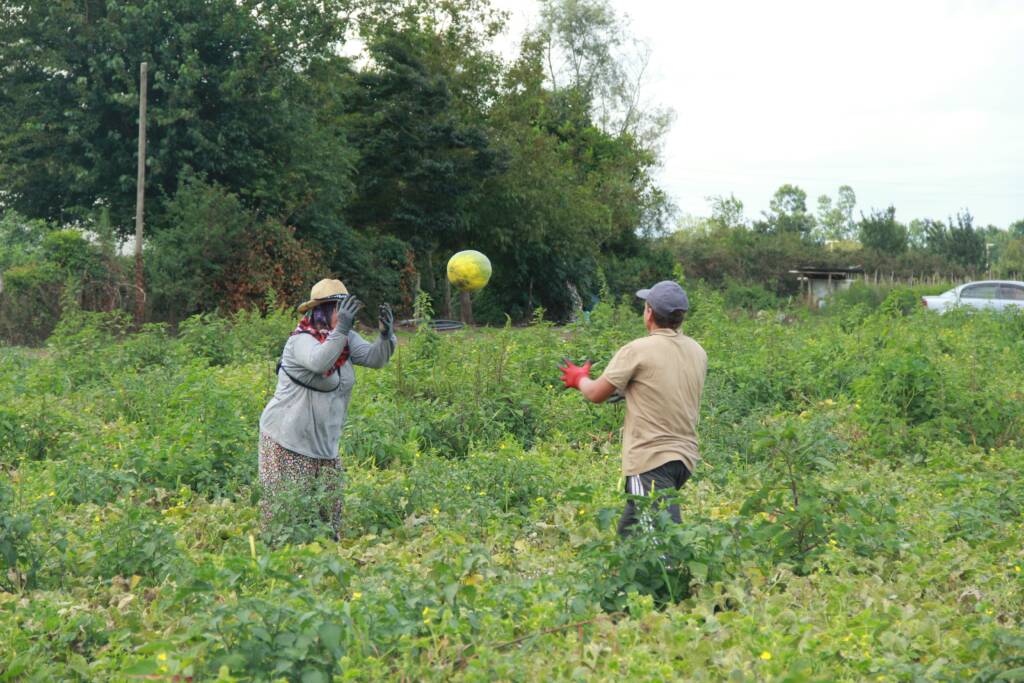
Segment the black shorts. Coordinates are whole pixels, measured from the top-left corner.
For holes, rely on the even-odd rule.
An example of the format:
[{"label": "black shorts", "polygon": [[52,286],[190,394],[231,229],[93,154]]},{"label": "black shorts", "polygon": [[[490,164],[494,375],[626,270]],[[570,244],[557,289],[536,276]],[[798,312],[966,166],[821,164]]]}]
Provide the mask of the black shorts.
[{"label": "black shorts", "polygon": [[[625,493],[633,495],[650,495],[651,491],[678,491],[690,477],[690,472],[682,460],[671,461],[649,471],[636,475],[626,476]],[[618,525],[618,534],[623,537],[628,536],[632,531],[631,527],[639,521],[636,514],[636,506],[634,500],[628,500]],[[672,504],[668,509],[673,520],[677,523],[681,522],[681,513],[678,505]],[[659,503],[657,500],[653,505],[656,509]]]}]

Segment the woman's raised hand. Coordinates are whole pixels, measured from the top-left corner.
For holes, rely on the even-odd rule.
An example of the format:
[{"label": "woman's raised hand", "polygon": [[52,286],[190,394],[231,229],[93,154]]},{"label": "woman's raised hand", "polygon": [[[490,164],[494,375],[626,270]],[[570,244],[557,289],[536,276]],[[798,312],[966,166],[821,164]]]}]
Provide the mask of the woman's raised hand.
[{"label": "woman's raised hand", "polygon": [[362,302],[354,296],[349,296],[339,305],[338,312],[338,321],[335,329],[346,335],[350,332],[354,324],[356,317],[363,306]]},{"label": "woman's raised hand", "polygon": [[379,308],[379,321],[381,333],[387,337],[389,337],[393,334],[394,320],[394,315],[392,309],[388,303],[382,303]]}]

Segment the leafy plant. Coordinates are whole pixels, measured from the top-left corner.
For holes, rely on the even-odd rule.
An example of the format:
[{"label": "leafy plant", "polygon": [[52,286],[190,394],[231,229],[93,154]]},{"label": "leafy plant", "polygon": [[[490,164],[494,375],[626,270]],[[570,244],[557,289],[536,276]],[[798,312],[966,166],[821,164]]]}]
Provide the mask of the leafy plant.
[{"label": "leafy plant", "polygon": [[124,506],[115,510],[112,519],[98,529],[92,541],[95,558],[94,574],[103,578],[139,576],[154,582],[160,581],[182,566],[183,558],[176,544],[174,535],[159,517],[145,507],[133,506]]},{"label": "leafy plant", "polygon": [[0,588],[6,591],[13,592],[34,588],[42,561],[42,550],[37,546],[33,533],[33,518],[31,514],[16,511],[14,507],[15,491],[5,483],[0,482]]},{"label": "leafy plant", "polygon": [[[644,521],[624,540],[598,540],[584,548],[583,556],[589,563],[588,588],[606,611],[619,611],[629,609],[633,595],[651,596],[656,606],[667,606],[689,598],[699,586],[723,580],[740,553],[735,525],[699,517],[688,517],[685,524],[674,523],[667,509],[673,497],[658,497],[632,496],[638,518]],[[598,517],[599,526],[605,532],[617,517],[619,509],[605,509]]]}]

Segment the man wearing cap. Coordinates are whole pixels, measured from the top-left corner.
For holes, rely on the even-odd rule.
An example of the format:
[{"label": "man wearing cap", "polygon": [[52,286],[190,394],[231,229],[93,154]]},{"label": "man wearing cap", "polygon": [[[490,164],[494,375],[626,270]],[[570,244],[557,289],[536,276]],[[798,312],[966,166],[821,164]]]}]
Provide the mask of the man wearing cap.
[{"label": "man wearing cap", "polygon": [[[677,282],[662,281],[650,288],[638,291],[636,296],[645,300],[644,321],[649,334],[625,345],[616,353],[601,376],[594,380],[589,377],[590,361],[579,367],[568,361],[560,367],[565,387],[577,389],[590,401],[600,404],[616,394],[623,395],[627,404],[623,433],[622,462],[626,494],[649,495],[656,490],[678,490],[690,477],[700,457],[696,430],[701,396],[707,369],[707,354],[698,343],[681,332],[680,328],[689,306],[687,294]],[[627,502],[618,526],[618,534],[628,536],[637,520],[633,499]],[[671,518],[677,523],[682,521],[678,505],[670,505]]]}]

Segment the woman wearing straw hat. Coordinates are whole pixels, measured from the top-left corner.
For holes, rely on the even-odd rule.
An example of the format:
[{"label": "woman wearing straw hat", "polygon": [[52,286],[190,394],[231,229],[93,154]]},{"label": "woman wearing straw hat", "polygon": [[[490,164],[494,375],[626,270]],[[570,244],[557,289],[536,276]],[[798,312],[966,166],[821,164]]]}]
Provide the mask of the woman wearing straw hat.
[{"label": "woman wearing straw hat", "polygon": [[338,457],[338,446],[356,376],[353,364],[377,369],[385,366],[396,348],[397,340],[393,331],[393,312],[388,304],[381,305],[379,312],[381,334],[373,344],[367,342],[352,328],[363,303],[351,295],[340,280],[324,279],[312,287],[310,300],[300,305],[298,309],[304,316],[285,344],[279,364],[276,390],[260,417],[259,478],[264,490],[262,510],[264,524],[270,521],[278,505],[289,501],[275,499],[286,487],[304,498],[316,494],[321,517],[338,533],[342,504],[342,472]]}]

